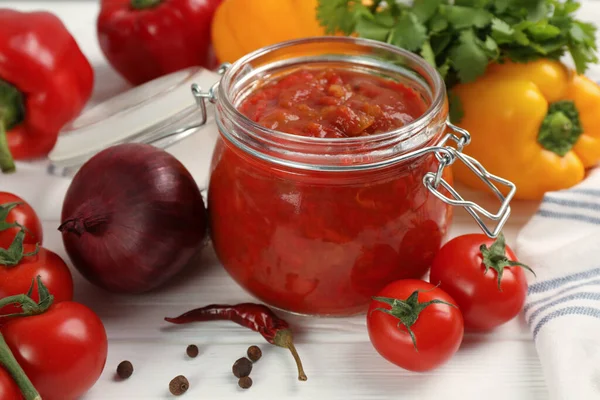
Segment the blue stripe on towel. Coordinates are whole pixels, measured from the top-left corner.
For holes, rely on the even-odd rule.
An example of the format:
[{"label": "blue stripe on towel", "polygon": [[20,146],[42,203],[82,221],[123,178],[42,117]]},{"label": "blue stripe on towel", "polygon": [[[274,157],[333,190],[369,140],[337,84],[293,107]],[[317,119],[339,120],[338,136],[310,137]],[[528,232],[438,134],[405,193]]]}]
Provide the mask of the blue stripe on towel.
[{"label": "blue stripe on towel", "polygon": [[600,204],[583,201],[577,201],[547,196],[543,198],[543,203],[554,204],[567,207],[573,208],[588,209],[596,211],[600,211]]},{"label": "blue stripe on towel", "polygon": [[600,275],[600,268],[594,269],[569,275],[545,281],[535,283],[529,287],[528,293],[531,294],[539,293],[554,289],[565,285],[571,282],[578,281],[598,276]]},{"label": "blue stripe on towel", "polygon": [[581,214],[573,213],[565,213],[557,212],[541,209],[536,214],[540,216],[556,219],[565,219],[578,221],[585,222],[593,224],[600,225],[600,218],[596,218]]},{"label": "blue stripe on towel", "polygon": [[586,286],[600,284],[600,279],[596,279],[565,288],[556,293],[554,293],[542,299],[537,300],[533,302],[526,304],[523,311],[527,313],[529,309],[542,303],[544,303],[566,292]]},{"label": "blue stripe on towel", "polygon": [[600,309],[591,307],[586,307],[577,306],[573,307],[568,307],[561,309],[555,311],[545,316],[538,322],[533,331],[534,340],[536,339],[539,332],[542,327],[552,320],[563,316],[574,315],[579,315],[588,316],[600,319]]},{"label": "blue stripe on towel", "polygon": [[541,307],[531,314],[528,319],[529,324],[541,313],[551,307],[576,299],[597,301],[600,300],[600,292],[581,292],[564,296],[556,299]]},{"label": "blue stripe on towel", "polygon": [[589,195],[596,196],[600,196],[600,189],[590,189],[576,188],[573,188],[563,191],[572,193]]}]

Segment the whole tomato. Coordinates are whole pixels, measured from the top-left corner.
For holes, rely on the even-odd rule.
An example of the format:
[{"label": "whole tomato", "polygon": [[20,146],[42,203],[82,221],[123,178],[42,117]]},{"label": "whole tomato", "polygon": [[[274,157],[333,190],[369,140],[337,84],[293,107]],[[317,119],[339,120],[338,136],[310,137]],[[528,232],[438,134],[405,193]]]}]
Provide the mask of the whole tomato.
[{"label": "whole tomato", "polygon": [[371,342],[380,355],[389,361],[405,369],[413,371],[425,371],[433,369],[448,361],[458,349],[463,339],[464,328],[462,315],[455,302],[448,294],[431,284],[420,280],[407,279],[393,282],[384,288],[371,302],[367,316],[367,326]]},{"label": "whole tomato", "polygon": [[21,400],[22,398],[21,392],[19,388],[15,382],[9,374],[4,368],[0,367],[0,400]]},{"label": "whole tomato", "polygon": [[16,227],[11,227],[6,229],[6,225],[11,225],[16,222],[26,228],[26,234],[24,239],[24,243],[33,244],[42,244],[43,236],[43,231],[41,223],[37,215],[33,209],[29,204],[19,197],[10,193],[4,192],[0,192],[0,248],[8,248],[11,244],[16,234],[19,232],[20,228]]},{"label": "whole tomato", "polygon": [[67,301],[50,306],[48,310],[41,314],[13,319],[0,327],[0,331],[16,359],[44,400],[74,400],[88,391],[95,383],[100,376],[105,364],[107,355],[107,337],[103,324],[96,314],[84,305],[74,302]]},{"label": "whole tomato", "polygon": [[523,268],[530,268],[518,262],[516,256],[510,248],[506,247],[503,235],[499,236],[496,242],[482,234],[467,234],[453,239],[444,245],[433,260],[430,276],[431,283],[436,284],[454,298],[462,312],[466,329],[474,331],[488,331],[514,318],[522,309],[525,302],[528,287]]},{"label": "whole tomato", "polygon": [[[39,248],[37,254],[23,257],[17,265],[13,266],[4,266],[0,261],[0,298],[27,293],[34,279],[38,276],[40,276],[45,285],[53,296],[55,303],[72,300],[73,296],[73,282],[71,272],[65,263],[58,255],[51,251],[44,248]],[[15,305],[8,305],[0,309],[0,315],[5,315],[20,312],[20,307]],[[23,253],[32,253],[37,249],[35,245],[28,244],[23,246]],[[38,287],[34,287],[31,297],[35,302],[39,301]],[[3,320],[0,316],[0,324]]]}]

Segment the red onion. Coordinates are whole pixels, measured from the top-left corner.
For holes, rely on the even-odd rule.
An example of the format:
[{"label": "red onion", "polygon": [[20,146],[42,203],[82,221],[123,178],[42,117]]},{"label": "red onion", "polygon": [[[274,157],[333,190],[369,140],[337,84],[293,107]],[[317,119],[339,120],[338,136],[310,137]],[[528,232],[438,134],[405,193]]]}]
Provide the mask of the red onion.
[{"label": "red onion", "polygon": [[75,176],[69,188],[63,205],[61,231],[66,250],[75,267],[91,282],[109,291],[124,293],[141,293],[158,287],[182,269],[200,249],[206,234],[206,211],[201,194],[191,175],[177,159],[165,151],[143,144],[121,144],[102,151],[85,163]]}]

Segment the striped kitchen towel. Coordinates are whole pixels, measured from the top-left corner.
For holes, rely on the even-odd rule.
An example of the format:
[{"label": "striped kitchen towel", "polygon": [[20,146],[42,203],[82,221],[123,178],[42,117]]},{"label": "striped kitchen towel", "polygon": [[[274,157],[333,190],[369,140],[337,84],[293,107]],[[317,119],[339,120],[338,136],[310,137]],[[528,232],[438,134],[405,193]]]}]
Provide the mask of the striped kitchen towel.
[{"label": "striped kitchen towel", "polygon": [[543,200],[537,213],[518,235],[516,249],[520,260],[533,268],[538,277],[529,276],[530,284],[525,310],[525,317],[531,329],[552,399],[569,400],[600,399],[600,167],[594,171],[580,184],[568,190],[547,193]]}]

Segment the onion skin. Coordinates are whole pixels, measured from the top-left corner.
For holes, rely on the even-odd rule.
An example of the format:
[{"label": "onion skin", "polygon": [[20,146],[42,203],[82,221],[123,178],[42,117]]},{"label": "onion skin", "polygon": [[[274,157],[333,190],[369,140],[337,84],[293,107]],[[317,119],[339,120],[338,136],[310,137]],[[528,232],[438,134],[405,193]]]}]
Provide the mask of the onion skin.
[{"label": "onion skin", "polygon": [[67,192],[63,205],[60,230],[67,253],[74,265],[87,280],[111,292],[132,294],[145,292],[154,289],[163,284],[184,268],[201,248],[207,232],[206,208],[199,190],[190,173],[176,158],[164,151],[146,144],[121,144],[109,148],[97,154],[82,166],[74,178]]}]

